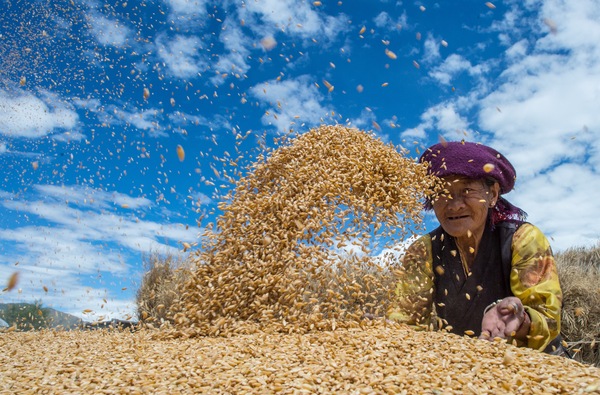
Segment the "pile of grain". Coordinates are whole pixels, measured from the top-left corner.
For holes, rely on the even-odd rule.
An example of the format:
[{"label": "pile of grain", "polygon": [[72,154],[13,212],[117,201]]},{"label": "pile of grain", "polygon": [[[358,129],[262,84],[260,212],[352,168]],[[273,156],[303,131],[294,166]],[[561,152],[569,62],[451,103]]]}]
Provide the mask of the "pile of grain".
[{"label": "pile of grain", "polygon": [[240,179],[231,195],[220,206],[223,213],[216,223],[215,231],[210,233],[185,286],[180,290],[181,298],[171,309],[176,326],[182,336],[246,333],[264,329],[288,332],[299,332],[359,326],[364,313],[379,315],[385,314],[392,280],[393,260],[375,262],[370,254],[384,240],[396,243],[421,224],[422,198],[436,187],[436,180],[427,174],[426,166],[404,156],[392,145],[387,145],[366,132],[341,126],[322,126],[290,140],[253,164],[245,177]]},{"label": "pile of grain", "polygon": [[[420,221],[421,196],[436,188],[435,181],[425,175],[427,170],[366,133],[342,127],[322,127],[297,138],[254,165],[222,208],[224,213],[181,290],[182,294],[171,310],[175,328],[132,332],[113,330],[58,332],[0,332],[0,393],[216,393],[349,394],[478,393],[600,393],[600,369],[501,342],[490,342],[439,332],[419,332],[384,319],[362,320],[363,313],[384,314],[393,279],[393,262],[374,262],[368,254],[376,240],[400,233],[401,238],[412,223]],[[355,242],[359,252],[352,253],[343,247]]]},{"label": "pile of grain", "polygon": [[188,339],[152,340],[149,332],[28,332],[0,334],[0,394],[55,393],[68,394],[95,393],[156,394],[160,393],[247,394],[334,394],[497,394],[600,393],[600,369],[569,360],[502,343],[493,343],[440,332],[416,332],[403,327],[378,325],[365,330],[347,329],[299,334],[261,333],[228,337],[211,337]]}]

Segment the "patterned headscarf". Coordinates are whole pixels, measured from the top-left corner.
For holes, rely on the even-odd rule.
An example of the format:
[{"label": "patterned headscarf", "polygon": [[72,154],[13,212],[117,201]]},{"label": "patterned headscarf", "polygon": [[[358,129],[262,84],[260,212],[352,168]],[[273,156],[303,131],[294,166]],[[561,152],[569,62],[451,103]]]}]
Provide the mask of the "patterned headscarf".
[{"label": "patterned headscarf", "polygon": [[[430,163],[429,172],[439,177],[454,176],[461,176],[473,179],[492,179],[499,183],[501,195],[507,193],[513,189],[516,178],[516,171],[509,161],[497,151],[490,147],[476,143],[462,141],[460,142],[445,142],[436,144],[428,148],[421,156],[419,161]],[[513,205],[504,198],[500,197],[495,207],[490,213],[492,225],[502,221],[524,221],[527,213]],[[432,209],[431,202],[427,202],[425,208]]]}]

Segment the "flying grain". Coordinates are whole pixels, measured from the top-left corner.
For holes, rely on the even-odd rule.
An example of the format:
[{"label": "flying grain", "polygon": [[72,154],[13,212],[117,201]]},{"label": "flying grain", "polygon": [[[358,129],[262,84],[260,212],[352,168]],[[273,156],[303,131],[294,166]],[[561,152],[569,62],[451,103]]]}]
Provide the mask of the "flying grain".
[{"label": "flying grain", "polygon": [[340,126],[322,126],[286,141],[251,165],[245,177],[239,179],[230,195],[219,205],[223,213],[216,221],[215,230],[204,235],[205,240],[188,280],[179,291],[180,297],[171,310],[176,332],[191,335],[227,335],[252,332],[257,329],[295,333],[361,326],[364,314],[385,315],[393,289],[391,272],[398,261],[381,262],[371,257],[378,240],[400,240],[421,225],[422,198],[435,187],[437,180],[427,175],[426,166],[402,155],[394,146],[385,144],[367,132]]}]

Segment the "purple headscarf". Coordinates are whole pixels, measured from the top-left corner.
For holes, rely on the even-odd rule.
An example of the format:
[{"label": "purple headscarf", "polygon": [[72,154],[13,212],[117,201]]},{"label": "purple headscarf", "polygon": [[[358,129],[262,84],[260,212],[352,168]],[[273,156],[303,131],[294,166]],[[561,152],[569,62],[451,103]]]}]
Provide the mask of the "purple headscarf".
[{"label": "purple headscarf", "polygon": [[[507,193],[513,189],[516,178],[516,171],[509,161],[497,151],[490,147],[477,143],[463,142],[447,142],[435,144],[427,149],[422,155],[418,161],[430,163],[429,172],[439,177],[454,176],[461,176],[473,179],[493,179],[500,185],[500,194]],[[513,205],[501,196],[490,214],[492,225],[502,221],[524,221],[527,213]],[[426,209],[432,209],[431,202],[427,202]]]}]

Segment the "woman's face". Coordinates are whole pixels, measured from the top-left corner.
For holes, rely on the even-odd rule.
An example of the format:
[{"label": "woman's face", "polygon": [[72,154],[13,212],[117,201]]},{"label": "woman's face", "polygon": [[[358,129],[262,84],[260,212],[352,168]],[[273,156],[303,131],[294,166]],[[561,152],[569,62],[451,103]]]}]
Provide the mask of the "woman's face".
[{"label": "woman's face", "polygon": [[497,202],[499,195],[499,187],[498,182],[491,186],[486,185],[485,180],[475,180],[462,177],[457,177],[449,176],[444,178],[447,192],[442,194],[433,200],[433,209],[440,224],[445,231],[450,235],[457,238],[466,237],[470,236],[469,231],[478,237],[482,235],[486,222],[489,208],[493,207]]}]

